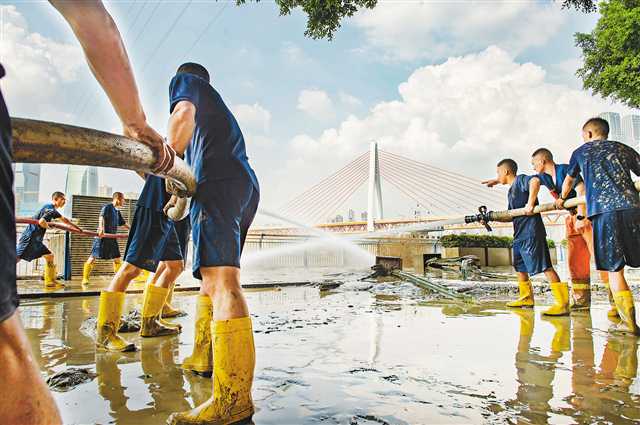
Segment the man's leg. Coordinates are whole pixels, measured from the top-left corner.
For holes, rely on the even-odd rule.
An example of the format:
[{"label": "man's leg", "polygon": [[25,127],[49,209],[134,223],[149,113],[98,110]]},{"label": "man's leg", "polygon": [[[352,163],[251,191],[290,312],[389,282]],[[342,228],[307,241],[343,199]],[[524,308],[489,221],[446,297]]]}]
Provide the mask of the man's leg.
[{"label": "man's leg", "polygon": [[0,381],[5,389],[1,391],[0,404],[0,422],[7,424],[34,425],[45,424],[61,424],[62,422],[54,401],[47,387],[43,381],[32,354],[30,346],[16,312],[11,317],[0,323],[0,372]]},{"label": "man's leg", "polygon": [[110,351],[135,351],[135,345],[127,342],[117,334],[120,324],[121,316],[124,304],[125,292],[129,284],[140,272],[140,268],[125,261],[120,269],[116,274],[108,287],[100,293],[99,311],[97,321],[96,347]]},{"label": "man's leg", "polygon": [[95,262],[95,258],[93,256],[89,256],[83,267],[83,275],[81,284],[86,286],[89,282],[90,275],[94,267]]},{"label": "man's leg", "polygon": [[49,253],[42,256],[45,260],[44,278],[45,286],[50,287],[59,285],[60,287],[65,285],[57,280],[57,269],[55,263],[55,258],[53,254]]},{"label": "man's leg", "polygon": [[554,298],[554,304],[548,309],[541,314],[549,316],[563,316],[569,314],[569,295],[568,284],[565,282],[561,282],[559,277],[555,270],[551,267],[544,271],[545,276],[550,283],[550,287]]},{"label": "man's leg", "polygon": [[170,324],[161,320],[161,313],[169,291],[168,286],[182,273],[184,261],[180,260],[165,260],[160,263],[164,266],[156,272],[151,283],[146,286],[142,312],[142,321],[140,335],[144,337],[149,337],[176,334],[180,332],[182,326]]},{"label": "man's leg", "polygon": [[197,299],[194,338],[193,350],[191,355],[184,359],[181,368],[202,376],[211,377],[213,369],[213,353],[211,328],[213,317],[213,306],[211,298],[204,289],[204,285],[201,285],[200,291]]},{"label": "man's leg", "polygon": [[519,245],[516,243],[514,246],[514,265],[518,279],[519,295],[517,300],[507,303],[507,307],[518,308],[525,307],[525,308],[534,306],[533,288],[528,273],[521,270],[527,270],[521,254]]},{"label": "man's leg", "polygon": [[615,272],[609,272],[609,280],[618,313],[622,321],[618,326],[616,330],[626,333],[630,333],[635,335],[640,336],[640,329],[637,324],[636,318],[636,314],[633,297],[624,275],[624,267],[622,270]]},{"label": "man's leg", "polygon": [[255,365],[255,352],[252,327],[247,304],[240,285],[240,269],[236,267],[223,266],[219,267],[200,267],[204,291],[209,295],[216,306],[212,328],[214,357],[215,361],[213,372],[213,396],[205,403],[188,412],[174,414],[170,416],[168,423],[175,425],[180,424],[233,423],[250,419],[254,412],[251,390]]}]

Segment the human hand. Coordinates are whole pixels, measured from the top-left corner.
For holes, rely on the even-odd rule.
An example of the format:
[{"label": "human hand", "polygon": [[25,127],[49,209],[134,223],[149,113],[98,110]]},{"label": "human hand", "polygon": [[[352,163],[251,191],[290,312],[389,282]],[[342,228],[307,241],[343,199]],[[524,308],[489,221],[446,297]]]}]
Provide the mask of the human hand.
[{"label": "human hand", "polygon": [[524,208],[525,214],[528,216],[534,215],[534,210],[535,206],[532,204],[527,204]]},{"label": "human hand", "polygon": [[554,203],[556,208],[559,209],[564,209],[564,206],[565,200],[561,198],[557,198]]},{"label": "human hand", "polygon": [[498,184],[499,184],[499,182],[498,180],[494,178],[495,179],[491,179],[480,182],[490,188]]},{"label": "human hand", "polygon": [[125,136],[139,141],[149,146],[153,149],[156,156],[156,163],[155,163],[152,171],[155,173],[161,173],[166,172],[172,168],[175,158],[175,151],[168,145],[164,141],[163,137],[145,122],[142,126],[125,126],[123,132]]},{"label": "human hand", "polygon": [[587,218],[583,218],[582,220],[577,220],[576,219],[574,227],[576,231],[577,229],[578,231],[583,229],[586,228],[587,224]]},{"label": "human hand", "polygon": [[99,228],[97,233],[99,238],[103,238],[105,234],[104,229],[100,228]]},{"label": "human hand", "polygon": [[39,218],[38,225],[41,227],[45,229],[48,229],[49,227],[48,222],[43,218],[41,218],[40,220]]}]

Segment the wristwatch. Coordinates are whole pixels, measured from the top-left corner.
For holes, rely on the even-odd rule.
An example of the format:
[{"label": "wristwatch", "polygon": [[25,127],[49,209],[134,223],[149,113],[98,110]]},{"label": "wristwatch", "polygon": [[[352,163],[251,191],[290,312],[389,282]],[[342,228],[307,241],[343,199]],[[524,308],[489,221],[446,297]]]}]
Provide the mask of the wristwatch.
[{"label": "wristwatch", "polygon": [[578,220],[583,220],[587,217],[581,215],[577,215],[576,218]]}]

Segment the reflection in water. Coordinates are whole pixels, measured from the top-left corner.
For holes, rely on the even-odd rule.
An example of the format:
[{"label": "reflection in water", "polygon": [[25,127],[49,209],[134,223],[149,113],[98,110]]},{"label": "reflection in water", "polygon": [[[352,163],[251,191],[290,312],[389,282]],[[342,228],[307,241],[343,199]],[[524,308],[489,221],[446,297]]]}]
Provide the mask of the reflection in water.
[{"label": "reflection in water", "polygon": [[[322,296],[314,288],[288,288],[277,291],[248,292],[247,297],[253,311],[258,357],[254,395],[257,405],[256,424],[357,423],[423,424],[428,423],[630,423],[640,420],[640,406],[637,353],[638,339],[607,333],[606,303],[596,305],[592,314],[582,312],[569,317],[541,318],[538,310],[505,310],[501,301],[469,305],[446,302],[426,302],[397,293],[375,293],[375,288],[370,291],[333,291]],[[211,380],[182,372],[177,363],[191,351],[193,328],[190,316],[178,320],[183,326],[183,335],[141,339],[131,333],[124,336],[142,347],[137,353],[95,353],[93,341],[78,331],[81,322],[96,311],[96,299],[29,302],[20,311],[42,371],[49,375],[70,366],[95,367],[97,378],[68,392],[55,394],[66,423],[161,424],[171,412],[186,410],[203,402],[211,396]],[[192,313],[195,308],[195,297],[179,293],[177,302]],[[134,305],[137,297],[128,297],[129,308]]]}]

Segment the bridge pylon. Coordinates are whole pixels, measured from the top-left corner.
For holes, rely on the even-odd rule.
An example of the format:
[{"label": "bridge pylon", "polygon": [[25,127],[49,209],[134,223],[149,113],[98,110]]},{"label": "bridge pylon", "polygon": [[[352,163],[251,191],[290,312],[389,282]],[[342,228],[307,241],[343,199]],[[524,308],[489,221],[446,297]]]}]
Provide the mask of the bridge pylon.
[{"label": "bridge pylon", "polygon": [[367,221],[367,231],[371,232],[375,230],[374,224],[376,219],[379,220],[383,219],[383,209],[380,172],[378,149],[377,142],[373,141],[370,145],[369,158],[368,198]]}]

